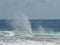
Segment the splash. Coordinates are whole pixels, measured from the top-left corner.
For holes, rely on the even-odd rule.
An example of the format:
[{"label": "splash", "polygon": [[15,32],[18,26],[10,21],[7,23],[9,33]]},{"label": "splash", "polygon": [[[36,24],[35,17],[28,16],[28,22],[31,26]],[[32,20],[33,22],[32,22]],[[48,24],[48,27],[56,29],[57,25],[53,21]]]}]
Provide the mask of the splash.
[{"label": "splash", "polygon": [[54,33],[52,28],[47,28],[49,29],[44,28],[42,25],[38,27],[38,32],[40,33],[44,33],[42,34],[47,33]]},{"label": "splash", "polygon": [[[21,7],[24,7],[23,5],[26,4],[25,1],[22,1],[22,0],[6,0],[6,1],[1,1],[2,2],[2,6],[1,7],[2,7],[2,10],[3,12],[2,13],[3,13],[3,15],[5,15],[5,17],[3,17],[3,19],[12,19],[15,20],[13,21],[12,25],[14,27],[15,30],[13,31],[15,34],[18,34],[18,35],[30,35],[32,33],[31,26],[30,26],[30,23],[27,17],[23,15],[24,11],[21,10]],[[24,4],[20,2],[24,2]],[[22,6],[19,5],[22,4]]]},{"label": "splash", "polygon": [[36,32],[35,30],[33,34],[36,36],[44,35],[48,35],[60,36],[59,33],[60,35],[60,32],[55,32],[54,33],[53,28],[46,28],[41,25],[36,29]]},{"label": "splash", "polygon": [[46,30],[42,27],[44,26],[40,26],[39,28],[38,26],[38,32],[41,33],[46,33]]},{"label": "splash", "polygon": [[55,34],[55,33],[52,28],[47,28],[49,29],[44,28],[42,25],[38,27],[38,33],[42,35],[51,35]]},{"label": "splash", "polygon": [[31,25],[27,17],[23,15],[19,15],[19,12],[17,16],[16,14],[13,19],[14,19],[13,24],[12,24],[15,29],[13,32],[17,35],[31,35],[32,33]]}]

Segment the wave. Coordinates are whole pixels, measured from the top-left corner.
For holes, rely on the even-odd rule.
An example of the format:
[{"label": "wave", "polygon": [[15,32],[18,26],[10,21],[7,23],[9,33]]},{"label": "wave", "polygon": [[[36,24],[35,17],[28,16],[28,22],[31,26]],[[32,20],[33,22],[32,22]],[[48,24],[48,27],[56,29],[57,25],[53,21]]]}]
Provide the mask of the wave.
[{"label": "wave", "polygon": [[[51,37],[51,36],[48,36],[46,37],[46,35],[45,36],[41,35],[40,37],[30,37],[30,36],[8,36],[8,37],[2,37],[2,38],[0,37],[1,38],[0,40],[0,43],[1,45],[7,45],[8,44],[8,45],[60,45],[60,40],[59,40],[59,37],[56,36],[55,38],[54,36]],[[1,39],[2,39],[2,40]],[[56,40],[57,39],[57,40]]]}]

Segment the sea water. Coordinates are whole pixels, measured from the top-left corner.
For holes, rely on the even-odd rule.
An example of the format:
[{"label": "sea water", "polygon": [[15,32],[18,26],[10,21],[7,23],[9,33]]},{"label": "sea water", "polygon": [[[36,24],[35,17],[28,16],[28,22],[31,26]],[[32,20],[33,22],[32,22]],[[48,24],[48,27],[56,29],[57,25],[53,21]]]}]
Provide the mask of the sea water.
[{"label": "sea water", "polygon": [[[37,37],[41,37],[41,35],[53,35],[52,37],[54,37],[54,34],[55,36],[59,36],[60,33],[59,33],[59,30],[60,30],[59,26],[60,27],[59,23],[60,23],[60,20],[29,20],[30,23],[32,24],[30,25],[32,30],[31,31],[32,31],[32,34],[31,35],[29,35],[28,40],[27,40],[24,38],[24,35],[20,35],[22,33],[22,34],[25,34],[19,30],[17,30],[17,33],[18,33],[18,31],[20,31],[21,33],[19,33],[20,36],[23,36],[22,38],[24,39],[20,39],[19,38],[15,41],[15,43],[12,43],[12,40],[11,43],[10,42],[4,42],[4,41],[0,42],[1,44],[3,44],[3,45],[60,45],[60,43],[59,43],[60,41],[59,40],[56,40],[56,41],[53,40],[53,42],[52,41],[46,41],[46,40],[43,41],[42,39],[41,41],[35,41],[35,39],[34,38],[36,38],[36,35]],[[16,32],[14,31],[15,30],[15,27],[13,27],[13,25],[11,25],[13,23],[13,20],[0,20],[0,32],[1,32],[5,34],[4,32],[6,32],[7,33],[7,35],[4,35],[8,37],[10,35],[10,37],[16,35],[16,33],[14,35],[13,31]],[[45,37],[45,38],[51,37],[49,36],[47,37],[47,36],[42,37],[43,38]],[[37,38],[36,40],[40,39],[40,38]],[[32,36],[32,39],[29,39]],[[24,33],[29,34],[27,32]],[[57,43],[56,41],[58,41]],[[9,33],[9,35],[8,34]],[[27,37],[27,36],[25,35]],[[10,40],[8,39],[8,40]],[[11,34],[11,35],[10,34]],[[34,36],[35,36],[35,37]],[[5,38],[6,38],[6,37]],[[15,38],[15,37],[14,38]]]}]

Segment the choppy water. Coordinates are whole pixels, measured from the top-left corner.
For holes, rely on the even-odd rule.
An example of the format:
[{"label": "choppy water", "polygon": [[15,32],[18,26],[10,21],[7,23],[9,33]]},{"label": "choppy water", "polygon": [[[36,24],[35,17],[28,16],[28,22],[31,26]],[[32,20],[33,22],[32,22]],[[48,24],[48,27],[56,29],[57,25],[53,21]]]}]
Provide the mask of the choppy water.
[{"label": "choppy water", "polygon": [[[60,37],[57,38],[57,37],[54,37],[54,34],[55,36],[59,36],[60,35],[60,20],[29,20],[29,22],[30,24],[29,24],[31,27],[30,27],[32,31],[32,35],[35,36],[35,37],[32,37],[30,38],[30,36],[25,39],[24,39],[25,37],[22,37],[23,39],[18,39],[16,38],[17,39],[15,43],[4,42],[4,41],[1,41],[1,43],[0,44],[3,44],[4,45],[5,44],[5,45],[60,45]],[[15,20],[6,20],[4,19],[4,20],[0,20],[0,34],[2,32],[3,34],[6,34],[4,32],[6,32],[7,33],[7,35],[4,36],[9,36],[10,35],[10,36],[13,36],[14,35],[13,32],[16,30],[18,34],[18,31],[20,31],[21,33],[19,33],[19,35],[24,36],[22,34],[25,34],[26,35],[26,34],[29,34],[29,32],[28,31],[26,31],[26,29],[23,26],[22,27],[19,26],[20,25],[20,23],[18,23],[19,25],[16,26],[16,27],[19,26],[19,28],[20,30],[16,30],[16,28],[14,27],[15,25],[13,26],[12,24],[15,22]],[[53,35],[52,38],[50,39],[51,36],[48,36],[48,37],[45,36],[42,37],[43,38],[43,40],[40,38],[42,33],[43,35]],[[8,37],[7,40],[6,40],[6,37],[5,38],[2,38],[2,39],[7,41],[8,40],[8,41],[11,40]],[[26,32],[24,32],[25,31],[20,29],[20,28],[24,28]],[[49,41],[49,42],[46,42],[47,40],[52,40],[51,42]],[[13,31],[13,32],[10,32],[10,34],[8,34],[9,32],[8,31]],[[41,39],[41,41],[35,41],[35,40],[40,40]],[[13,39],[14,42],[15,39],[14,39],[15,37]],[[45,39],[45,38],[49,38],[49,39]],[[52,39],[52,38],[56,38],[56,39]],[[24,23],[22,23],[23,25]],[[26,25],[28,24],[26,23]],[[27,41],[26,39],[28,39]],[[4,31],[4,32],[1,31]],[[21,34],[21,33],[23,33]],[[27,33],[25,34],[25,33]],[[38,36],[36,37],[36,36]],[[40,37],[38,38],[38,37]],[[56,40],[56,39],[58,39]],[[13,42],[11,41],[11,42]],[[15,23],[16,24],[16,23]],[[16,34],[16,33],[15,33]],[[45,38],[44,37],[45,37]],[[12,38],[11,39],[12,39]],[[36,38],[36,39],[35,38]],[[59,40],[58,40],[59,39]],[[53,41],[53,42],[52,42]]]},{"label": "choppy water", "polygon": [[[59,35],[60,32],[60,20],[42,20],[41,19],[40,20],[38,19],[38,20],[29,20],[29,24],[26,23],[27,21],[26,22],[25,21],[23,21],[24,23],[21,23],[22,24],[18,23],[16,25],[15,20],[5,20],[5,19],[4,20],[0,20],[0,31],[13,31],[16,30],[16,31],[21,30],[19,31],[21,35],[21,32],[27,34],[27,33],[30,33],[30,31],[27,30],[31,30],[32,33],[32,35],[33,33],[36,33],[36,34],[41,34],[41,33],[49,33],[49,34],[55,34],[55,33]],[[14,24],[13,26],[12,24]],[[30,27],[30,26],[32,26]],[[26,26],[27,25],[27,26]],[[17,28],[17,29],[16,28]],[[31,28],[31,29],[30,29]]]},{"label": "choppy water", "polygon": [[[46,30],[49,32],[52,31],[56,32],[60,32],[60,20],[41,20],[37,19],[39,20],[30,20],[32,31],[38,31],[38,28],[41,26]],[[12,23],[14,20],[0,20],[0,30],[2,31],[6,31],[4,30],[9,31],[14,30],[14,26],[13,28]]]}]

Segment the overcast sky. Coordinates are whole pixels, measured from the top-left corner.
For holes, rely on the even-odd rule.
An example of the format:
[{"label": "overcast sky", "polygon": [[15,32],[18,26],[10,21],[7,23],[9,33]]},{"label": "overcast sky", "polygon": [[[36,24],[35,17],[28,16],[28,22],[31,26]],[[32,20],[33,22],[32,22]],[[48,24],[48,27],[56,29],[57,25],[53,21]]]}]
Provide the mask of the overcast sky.
[{"label": "overcast sky", "polygon": [[60,19],[60,0],[0,0],[0,19],[3,18],[1,19],[5,18],[3,19],[7,18],[11,18],[13,14],[14,16],[17,12],[21,13],[21,16],[23,14],[27,16],[28,16],[29,19]]}]

